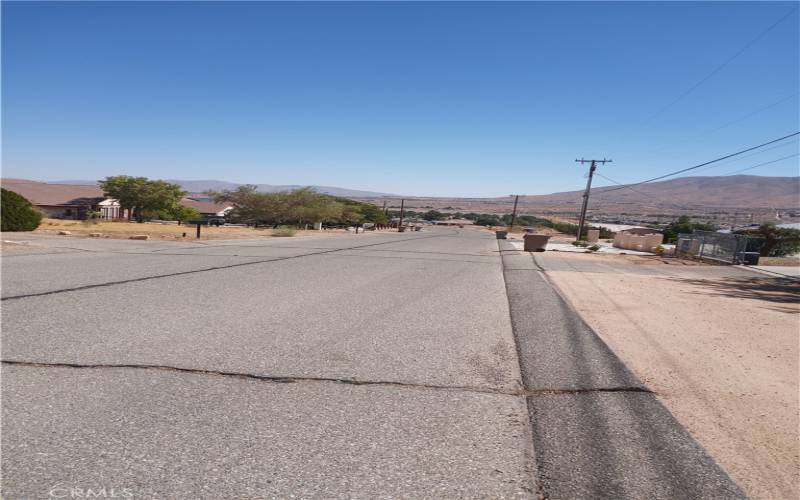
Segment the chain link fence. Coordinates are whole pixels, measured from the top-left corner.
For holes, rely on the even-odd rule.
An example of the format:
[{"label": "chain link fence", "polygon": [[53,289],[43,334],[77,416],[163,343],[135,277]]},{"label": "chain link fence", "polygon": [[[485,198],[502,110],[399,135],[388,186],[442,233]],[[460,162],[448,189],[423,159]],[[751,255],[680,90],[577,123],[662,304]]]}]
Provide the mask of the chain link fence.
[{"label": "chain link fence", "polygon": [[676,256],[688,256],[734,264],[742,264],[745,258],[744,254],[748,249],[748,237],[744,235],[697,230],[690,234],[682,233],[678,235],[678,242],[676,246]]}]

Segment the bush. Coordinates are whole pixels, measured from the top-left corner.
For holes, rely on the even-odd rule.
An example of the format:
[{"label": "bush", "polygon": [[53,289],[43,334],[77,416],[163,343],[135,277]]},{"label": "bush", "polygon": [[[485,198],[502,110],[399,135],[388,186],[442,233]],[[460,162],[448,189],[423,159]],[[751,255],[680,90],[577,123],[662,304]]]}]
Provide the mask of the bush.
[{"label": "bush", "polygon": [[1,189],[0,196],[2,200],[2,212],[0,212],[1,231],[34,231],[39,225],[42,218],[42,213],[38,210],[24,197],[14,192],[5,189]]},{"label": "bush", "polygon": [[678,235],[682,233],[688,234],[692,233],[696,230],[707,231],[714,231],[715,229],[713,225],[692,222],[690,216],[682,215],[676,220],[666,226],[663,231],[664,237],[664,243],[674,243],[678,240]]},{"label": "bush", "polygon": [[290,237],[295,235],[297,229],[287,226],[280,226],[272,230],[272,236],[281,237]]},{"label": "bush", "polygon": [[504,225],[500,218],[498,216],[490,214],[482,214],[473,220],[475,225],[488,226],[499,226]]},{"label": "bush", "polygon": [[601,248],[599,245],[595,244],[587,248],[592,251],[597,251],[601,249]]}]

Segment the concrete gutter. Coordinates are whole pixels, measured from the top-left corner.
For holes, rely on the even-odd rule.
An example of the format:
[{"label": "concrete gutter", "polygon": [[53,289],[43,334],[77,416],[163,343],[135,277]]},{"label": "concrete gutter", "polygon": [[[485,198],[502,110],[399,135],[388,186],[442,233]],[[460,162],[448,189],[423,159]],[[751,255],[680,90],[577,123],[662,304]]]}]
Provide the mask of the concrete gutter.
[{"label": "concrete gutter", "polygon": [[502,259],[512,321],[531,420],[538,483],[542,496],[549,499],[605,498],[624,499],[729,499],[746,498],[743,492],[659,401],[656,396],[639,380],[551,286],[531,255],[520,252],[508,241],[498,240]]},{"label": "concrete gutter", "polygon": [[743,269],[773,277],[784,278],[796,280],[800,280],[800,268],[789,266],[761,266],[737,265],[733,267]]}]

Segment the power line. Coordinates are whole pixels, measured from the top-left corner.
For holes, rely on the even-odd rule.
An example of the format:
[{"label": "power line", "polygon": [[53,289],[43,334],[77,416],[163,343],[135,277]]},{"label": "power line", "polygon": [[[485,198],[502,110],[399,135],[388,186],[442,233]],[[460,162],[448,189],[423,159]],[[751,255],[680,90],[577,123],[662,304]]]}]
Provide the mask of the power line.
[{"label": "power line", "polygon": [[692,92],[723,69],[729,64],[781,23],[799,9],[795,7],[752,39],[741,49],[718,66],[699,81],[685,91],[672,101],[642,122],[642,125],[647,124],[668,109],[682,100]]},{"label": "power line", "polygon": [[763,166],[785,160],[794,157],[800,156],[800,153],[796,153],[791,155],[790,155],[774,160],[762,163],[749,167],[739,170],[727,173],[722,175],[732,175],[747,171]]},{"label": "power line", "polygon": [[[745,120],[759,113],[773,108],[800,95],[799,91],[778,100],[754,110],[751,111],[744,115],[729,121],[723,124],[683,139],[681,143],[697,140],[717,132],[730,126]],[[663,145],[663,146],[650,150],[647,154],[659,152],[669,149],[671,145]]]},{"label": "power line", "polygon": [[700,171],[704,171],[726,165],[730,163],[734,163],[749,158],[760,155],[767,152],[777,149],[782,148],[789,146],[797,145],[797,142],[791,141],[793,142],[788,142],[760,150],[750,154],[739,157],[720,163],[708,166],[704,168],[700,169]]},{"label": "power line", "polygon": [[742,154],[795,136],[800,135],[800,132],[796,132],[786,136],[763,143],[722,157],[693,166],[646,180],[614,188],[604,191],[606,193],[622,189],[626,189],[635,186],[651,182],[682,173],[700,168],[704,166],[737,156]]},{"label": "power line", "polygon": [[750,112],[745,115],[730,121],[713,129],[703,132],[697,136],[697,138],[706,136],[730,126],[734,124],[747,119],[763,111],[765,111],[785,102],[793,98],[798,96],[800,92],[796,92],[779,100]]},{"label": "power line", "polygon": [[[693,206],[689,205],[683,205],[677,204],[671,201],[667,201],[662,197],[651,193],[647,193],[631,188],[631,190],[641,195],[645,196],[649,198],[654,198],[662,202],[672,206],[676,208],[692,210],[698,207],[698,205]],[[616,184],[622,185],[622,183],[598,173],[596,175]],[[601,199],[607,191],[600,191],[596,196]]]}]

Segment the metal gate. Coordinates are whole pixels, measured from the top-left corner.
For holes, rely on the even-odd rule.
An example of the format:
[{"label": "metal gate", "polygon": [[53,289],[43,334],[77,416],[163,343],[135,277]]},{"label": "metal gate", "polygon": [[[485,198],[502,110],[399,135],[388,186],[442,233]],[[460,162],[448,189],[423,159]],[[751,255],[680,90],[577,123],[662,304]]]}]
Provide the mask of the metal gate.
[{"label": "metal gate", "polygon": [[706,231],[695,231],[689,234],[679,234],[676,249],[676,254],[714,260],[731,264],[738,264],[742,253],[746,251],[748,237],[744,235]]}]

